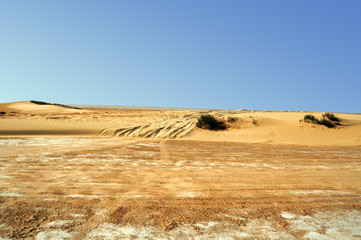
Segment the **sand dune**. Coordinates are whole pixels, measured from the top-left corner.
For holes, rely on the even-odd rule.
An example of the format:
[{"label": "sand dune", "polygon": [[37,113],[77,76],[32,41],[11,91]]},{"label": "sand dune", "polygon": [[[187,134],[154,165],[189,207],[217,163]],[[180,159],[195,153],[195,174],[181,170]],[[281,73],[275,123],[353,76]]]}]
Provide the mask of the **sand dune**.
[{"label": "sand dune", "polygon": [[[192,139],[203,140],[205,139],[217,141],[217,139],[222,139],[222,141],[247,142],[281,143],[288,144],[300,144],[323,145],[361,145],[361,115],[357,114],[336,114],[342,119],[344,126],[332,129],[322,126],[309,123],[299,122],[307,114],[312,114],[320,118],[323,113],[314,112],[310,113],[302,112],[271,112],[261,111],[253,112],[251,111],[233,115],[233,116],[245,120],[244,127],[236,128],[224,131],[218,131],[216,134],[212,132],[204,130],[198,130],[191,133],[188,137]],[[256,122],[252,127],[246,120]]]},{"label": "sand dune", "polygon": [[94,135],[98,132],[91,124],[83,123],[77,120],[77,115],[87,113],[88,111],[64,105],[37,101],[23,101],[17,102],[0,104],[0,112],[5,112],[0,119],[0,136],[31,136],[48,135],[46,136],[59,135],[75,135],[79,136],[86,135]]},{"label": "sand dune", "polygon": [[65,105],[53,103],[48,103],[40,101],[30,100],[32,101],[24,101],[0,104],[0,111],[6,112],[25,113],[51,113],[70,112],[75,112],[80,110],[82,110],[78,108]]},{"label": "sand dune", "polygon": [[[0,104],[0,112],[6,112],[0,119],[0,136],[41,136],[64,135],[111,137],[154,138],[168,139],[173,138],[183,138],[191,140],[212,141],[247,142],[257,142],[283,144],[340,145],[361,145],[361,114],[337,114],[342,120],[343,126],[331,129],[327,127],[299,121],[307,114],[312,114],[320,118],[323,113],[315,112],[292,112],[270,111],[222,110],[166,109],[115,109],[93,108],[81,109],[59,104],[47,103],[35,101],[25,101],[10,103]],[[197,119],[204,114],[210,114],[225,121],[230,118],[236,119],[235,123],[231,124],[227,130],[217,131],[204,130],[196,127]]]}]

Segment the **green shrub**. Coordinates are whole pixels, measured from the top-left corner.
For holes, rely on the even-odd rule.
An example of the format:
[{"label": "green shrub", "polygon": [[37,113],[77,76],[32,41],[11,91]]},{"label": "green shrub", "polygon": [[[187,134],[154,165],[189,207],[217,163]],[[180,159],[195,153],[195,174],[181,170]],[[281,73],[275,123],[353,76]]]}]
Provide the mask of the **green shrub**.
[{"label": "green shrub", "polygon": [[334,128],[335,126],[335,124],[328,120],[324,118],[316,123],[319,123],[317,124],[323,125],[329,128]]},{"label": "green shrub", "polygon": [[331,121],[336,122],[340,122],[340,119],[337,117],[332,113],[325,113],[324,115],[323,113],[323,118],[328,119]]},{"label": "green shrub", "polygon": [[212,130],[222,130],[226,129],[225,123],[214,118],[214,116],[210,115],[201,115],[200,119],[199,117],[197,124],[195,125],[200,128]]},{"label": "green shrub", "polygon": [[333,128],[337,126],[338,125],[342,125],[338,122],[340,122],[340,119],[336,117],[333,113],[326,113],[322,115],[322,119],[320,120],[315,117],[314,116],[309,114],[304,116],[304,121],[306,122],[310,122],[325,126],[329,128]]},{"label": "green shrub", "polygon": [[307,121],[316,122],[317,120],[314,115],[309,114],[304,116],[304,121]]}]

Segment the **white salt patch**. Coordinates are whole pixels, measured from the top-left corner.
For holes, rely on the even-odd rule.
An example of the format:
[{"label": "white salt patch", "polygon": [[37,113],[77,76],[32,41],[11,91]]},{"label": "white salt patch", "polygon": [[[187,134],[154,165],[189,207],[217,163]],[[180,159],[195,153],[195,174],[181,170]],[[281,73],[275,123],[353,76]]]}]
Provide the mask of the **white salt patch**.
[{"label": "white salt patch", "polygon": [[151,195],[135,195],[131,197],[135,198],[148,198],[153,196]]},{"label": "white salt patch", "polygon": [[184,162],[180,161],[175,164],[175,165],[179,167],[180,166],[184,165]]},{"label": "white salt patch", "polygon": [[104,209],[102,209],[97,211],[96,210],[95,215],[105,217],[108,213],[108,211]]},{"label": "white salt patch", "polygon": [[69,197],[76,198],[87,198],[90,196],[78,194],[71,194],[73,195],[68,195]]},{"label": "white salt patch", "polygon": [[281,168],[279,167],[277,167],[272,164],[270,164],[264,163],[263,166],[266,167],[278,170],[279,169]]},{"label": "white salt patch", "polygon": [[7,145],[19,145],[25,142],[25,140],[21,139],[0,139],[0,146]]},{"label": "white salt patch", "polygon": [[190,225],[179,225],[175,228],[169,231],[164,231],[160,229],[152,227],[147,227],[123,226],[111,224],[103,224],[94,229],[84,237],[85,240],[96,239],[142,239],[192,239],[196,240],[211,239],[238,239],[242,238],[280,239],[295,239],[292,235],[283,232],[279,232],[275,229],[271,227],[271,223],[266,221],[254,221],[245,227],[239,227],[235,225],[222,223],[223,222],[206,222],[195,224],[201,229],[200,232],[195,231]]},{"label": "white salt patch", "polygon": [[200,166],[209,165],[207,163],[196,161],[192,162],[191,161],[190,165]]},{"label": "white salt patch", "polygon": [[276,167],[273,165],[265,163],[247,163],[231,162],[227,162],[222,164],[225,165],[235,166],[242,167],[265,167],[269,168],[278,169],[278,167]]},{"label": "white salt patch", "polygon": [[245,220],[245,218],[232,215],[224,214],[223,216],[234,219],[241,220]]},{"label": "white salt patch", "polygon": [[159,147],[159,144],[157,143],[138,143],[134,145],[137,146],[142,146],[155,147]]},{"label": "white salt patch", "polygon": [[137,232],[136,228],[128,226],[123,227],[119,228],[119,229],[123,234],[128,235],[135,235]]},{"label": "white salt patch", "polygon": [[281,215],[282,217],[288,219],[292,219],[296,218],[296,215],[291,213],[286,212],[282,212]]},{"label": "white salt patch", "polygon": [[[141,227],[128,225],[126,226],[110,224],[103,224],[94,229],[85,236],[84,239],[171,239],[193,239],[197,240],[206,239],[240,239],[244,238],[251,239],[296,239],[286,231],[293,232],[299,230],[305,231],[304,239],[357,239],[357,236],[361,235],[361,216],[360,212],[355,210],[347,212],[333,212],[317,213],[314,217],[297,215],[287,212],[282,212],[281,216],[284,217],[289,224],[289,230],[280,229],[272,220],[248,220],[247,225],[240,227],[230,223],[214,222],[201,222],[194,225],[200,228],[199,232],[195,231],[190,225],[179,225],[175,228],[169,231],[164,231],[160,229],[152,227]],[[65,238],[49,238],[41,239],[63,239]],[[54,237],[53,234],[48,236]]]},{"label": "white salt patch", "polygon": [[72,217],[77,218],[81,218],[85,216],[84,214],[71,214]]},{"label": "white salt patch", "polygon": [[58,199],[54,198],[45,198],[42,200],[47,201],[58,201]]},{"label": "white salt patch", "polygon": [[151,238],[152,234],[156,229],[149,227],[141,227],[137,228],[129,226],[124,226],[122,227],[117,225],[111,224],[103,224],[89,232],[83,239],[85,240],[98,239],[110,240],[117,239],[160,239],[158,238]]},{"label": "white salt patch", "polygon": [[68,166],[64,166],[63,169],[74,169],[76,167]]},{"label": "white salt patch", "polygon": [[65,231],[61,230],[51,230],[47,231],[39,232],[35,237],[36,240],[57,240],[72,239],[73,237],[73,235]]},{"label": "white salt patch", "polygon": [[209,222],[205,223],[198,223],[194,225],[197,226],[203,229],[209,229],[216,226],[220,224],[221,223],[215,222]]},{"label": "white salt patch", "polygon": [[0,224],[0,228],[5,229],[7,229],[9,227],[5,224]]},{"label": "white salt patch", "polygon": [[258,239],[258,238],[265,239],[293,239],[295,238],[291,235],[285,232],[281,232],[276,228],[273,227],[273,223],[269,221],[265,220],[260,220],[256,219],[258,220],[253,220],[247,223],[246,227],[242,227],[243,232],[245,232],[253,238]]},{"label": "white salt patch", "polygon": [[114,159],[113,158],[113,162],[128,162],[131,160],[129,160],[118,158]]},{"label": "white salt patch", "polygon": [[349,211],[323,212],[317,213],[314,217],[306,216],[296,216],[296,218],[287,220],[290,225],[290,229],[305,231],[307,232],[304,237],[307,239],[351,239],[356,236],[361,236],[361,212],[355,210],[353,211]]},{"label": "white salt patch", "polygon": [[54,154],[50,152],[46,152],[39,154],[42,156],[46,156]]},{"label": "white salt patch", "polygon": [[[221,232],[218,231],[214,232],[207,232],[207,229],[202,229],[201,232],[196,232],[192,229],[189,227],[185,227],[184,225],[184,227],[174,229],[174,230],[170,231],[171,235],[168,239],[173,239],[175,240],[180,239],[184,239],[205,240],[203,239],[212,240],[220,240],[218,239],[227,240],[231,240],[243,238],[248,238],[251,236],[245,232],[240,231],[232,229],[228,229],[227,226],[223,226],[226,228]],[[170,234],[166,235],[169,236]]]},{"label": "white salt patch", "polygon": [[72,222],[71,220],[60,220],[52,222],[51,222],[46,225],[48,227],[61,227],[68,224]]},{"label": "white salt patch", "polygon": [[5,197],[18,197],[22,196],[22,194],[14,192],[2,192],[1,194],[0,192],[0,196]]},{"label": "white salt patch", "polygon": [[18,162],[27,161],[28,157],[26,156],[20,156],[16,158],[15,161]]},{"label": "white salt patch", "polygon": [[250,235],[244,232],[236,232],[235,235],[236,237],[241,238],[247,238],[252,237]]},{"label": "white salt patch", "polygon": [[321,234],[317,232],[309,232],[303,236],[304,239],[317,240],[331,240],[336,238],[331,238],[326,236],[326,235]]},{"label": "white salt patch", "polygon": [[298,218],[288,222],[291,224],[292,228],[298,230],[302,230],[312,232],[316,232],[321,230],[321,221],[318,220],[310,216],[299,216],[297,217]]},{"label": "white salt patch", "polygon": [[194,192],[185,192],[177,194],[177,197],[195,197],[199,196],[199,194]]},{"label": "white salt patch", "polygon": [[13,178],[13,176],[1,175],[0,174],[0,179],[8,179]]}]

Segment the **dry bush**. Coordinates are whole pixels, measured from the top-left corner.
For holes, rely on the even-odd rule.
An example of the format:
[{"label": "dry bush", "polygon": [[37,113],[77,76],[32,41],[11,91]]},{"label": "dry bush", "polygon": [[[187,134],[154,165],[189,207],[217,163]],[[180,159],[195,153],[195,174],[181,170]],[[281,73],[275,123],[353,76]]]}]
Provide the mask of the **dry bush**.
[{"label": "dry bush", "polygon": [[237,129],[248,128],[256,126],[258,124],[256,119],[244,118],[232,117],[228,117],[226,122],[227,128],[233,128]]},{"label": "dry bush", "polygon": [[337,117],[332,113],[326,113],[322,115],[322,119],[321,120],[310,114],[306,115],[305,115],[303,120],[306,122],[309,122],[321,125],[323,125],[329,128],[334,128],[339,125],[341,125],[340,123],[340,119]]},{"label": "dry bush", "polygon": [[223,130],[227,128],[225,123],[222,120],[218,119],[211,115],[201,115],[200,119],[199,117],[197,124],[195,125],[200,128],[211,130]]}]

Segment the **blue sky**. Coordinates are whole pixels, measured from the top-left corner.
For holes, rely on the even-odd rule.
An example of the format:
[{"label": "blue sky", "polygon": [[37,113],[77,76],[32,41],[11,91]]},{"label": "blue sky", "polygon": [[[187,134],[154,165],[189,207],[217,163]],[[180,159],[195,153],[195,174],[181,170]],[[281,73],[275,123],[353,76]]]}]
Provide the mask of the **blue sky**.
[{"label": "blue sky", "polygon": [[5,0],[0,2],[0,76],[1,86],[0,103],[32,99],[67,104],[82,104],[235,109],[349,112],[361,112],[361,1],[308,0],[304,1],[274,0],[225,1],[201,0],[170,1],[166,0],[102,1],[81,0],[75,1],[21,1]]}]

